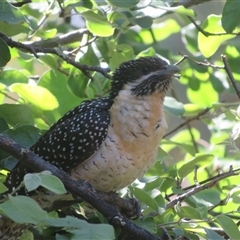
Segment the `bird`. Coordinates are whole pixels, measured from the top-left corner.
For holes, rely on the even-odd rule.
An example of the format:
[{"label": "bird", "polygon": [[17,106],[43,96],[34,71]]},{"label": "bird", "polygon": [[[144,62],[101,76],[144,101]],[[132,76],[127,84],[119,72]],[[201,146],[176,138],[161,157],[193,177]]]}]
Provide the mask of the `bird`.
[{"label": "bird", "polygon": [[[68,173],[75,181],[85,180],[98,191],[106,192],[106,193],[119,190],[129,185],[137,179],[142,177],[150,167],[154,165],[157,157],[159,144],[167,128],[167,123],[165,119],[163,107],[164,99],[172,81],[174,75],[180,72],[180,68],[175,65],[171,65],[165,60],[157,56],[152,57],[143,57],[123,62],[114,72],[109,95],[105,97],[84,101],[78,106],[68,112],[53,125],[30,149],[32,151],[40,157]],[[15,188],[21,183],[25,174],[34,171],[24,165],[19,161],[7,177],[5,184],[11,192]],[[32,195],[42,208],[46,209],[53,204],[49,195],[47,201],[42,197],[37,197],[37,189]],[[26,194],[26,190],[20,190],[18,194]]]}]

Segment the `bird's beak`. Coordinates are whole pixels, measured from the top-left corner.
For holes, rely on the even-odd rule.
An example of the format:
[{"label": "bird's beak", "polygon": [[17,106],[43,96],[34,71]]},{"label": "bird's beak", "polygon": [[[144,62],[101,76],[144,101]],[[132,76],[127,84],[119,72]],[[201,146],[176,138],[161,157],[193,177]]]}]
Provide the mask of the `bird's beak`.
[{"label": "bird's beak", "polygon": [[168,65],[165,71],[166,71],[166,74],[172,75],[181,71],[181,70],[178,66],[174,65]]}]

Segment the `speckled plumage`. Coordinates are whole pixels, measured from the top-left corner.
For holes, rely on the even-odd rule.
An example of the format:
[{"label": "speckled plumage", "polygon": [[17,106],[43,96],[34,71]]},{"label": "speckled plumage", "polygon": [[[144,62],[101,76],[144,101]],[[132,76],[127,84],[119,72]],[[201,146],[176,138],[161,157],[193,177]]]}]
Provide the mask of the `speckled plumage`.
[{"label": "speckled plumage", "polygon": [[[156,57],[147,57],[125,62],[114,72],[112,86],[109,97],[86,101],[66,114],[43,135],[30,149],[47,161],[68,172],[73,179],[78,180],[86,180],[98,190],[106,192],[118,190],[130,184],[137,178],[141,177],[154,163],[157,155],[159,142],[161,139],[167,126],[163,112],[163,103],[166,92],[170,84],[172,75],[181,70],[175,66],[168,65],[164,60]],[[24,175],[32,170],[27,168],[19,162],[9,175],[6,181],[6,185],[11,189],[19,185]],[[44,199],[44,195],[39,196],[36,191],[31,195],[42,207],[46,209],[52,204],[50,195]]]}]

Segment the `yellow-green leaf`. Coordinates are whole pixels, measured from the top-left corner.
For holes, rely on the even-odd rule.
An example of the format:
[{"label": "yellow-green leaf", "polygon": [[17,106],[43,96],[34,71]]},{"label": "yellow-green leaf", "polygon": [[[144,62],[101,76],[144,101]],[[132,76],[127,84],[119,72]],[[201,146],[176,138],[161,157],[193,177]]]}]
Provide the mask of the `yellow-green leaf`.
[{"label": "yellow-green leaf", "polygon": [[42,110],[52,110],[58,107],[58,102],[54,95],[47,89],[43,87],[39,86],[32,86],[27,84],[21,83],[15,83],[17,84],[13,84],[10,86],[10,90],[19,94],[19,96],[29,103],[34,105]]},{"label": "yellow-green leaf", "polygon": [[105,37],[111,36],[113,34],[114,30],[114,29],[111,25],[107,20],[108,19],[99,13],[96,13],[92,11],[87,11],[81,13],[83,17],[84,17],[86,21],[86,25],[89,30],[89,31],[98,36]]},{"label": "yellow-green leaf", "polygon": [[204,31],[209,32],[215,34],[214,36],[209,36],[207,37],[200,32],[199,31],[198,38],[198,42],[199,48],[202,53],[205,57],[209,57],[213,55],[217,50],[222,43],[227,40],[236,37],[233,35],[228,34],[224,35],[217,35],[220,33],[226,33],[221,25],[221,16],[215,15],[209,15],[207,19],[205,20],[201,26],[201,27]]}]

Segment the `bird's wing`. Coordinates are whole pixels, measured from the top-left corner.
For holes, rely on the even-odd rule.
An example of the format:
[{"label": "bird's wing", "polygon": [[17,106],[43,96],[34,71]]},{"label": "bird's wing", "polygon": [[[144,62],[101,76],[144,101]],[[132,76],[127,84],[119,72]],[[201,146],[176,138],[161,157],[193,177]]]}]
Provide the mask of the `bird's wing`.
[{"label": "bird's wing", "polygon": [[[44,134],[30,149],[39,156],[63,170],[66,171],[70,170],[86,160],[96,152],[106,137],[110,120],[109,110],[112,104],[108,97],[94,100],[82,102],[82,104],[67,113]],[[19,162],[11,172],[7,178],[6,183],[7,186],[12,188],[18,186],[26,173],[32,171]]]}]

